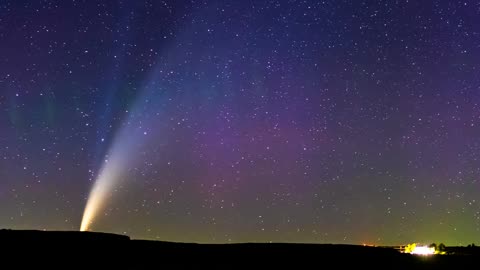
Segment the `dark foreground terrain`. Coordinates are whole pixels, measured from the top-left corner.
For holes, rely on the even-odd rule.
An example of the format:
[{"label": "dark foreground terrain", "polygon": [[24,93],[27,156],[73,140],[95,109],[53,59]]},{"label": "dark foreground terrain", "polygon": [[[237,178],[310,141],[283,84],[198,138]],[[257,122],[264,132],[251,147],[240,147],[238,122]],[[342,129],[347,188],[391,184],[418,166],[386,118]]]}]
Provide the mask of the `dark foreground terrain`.
[{"label": "dark foreground terrain", "polygon": [[403,254],[392,248],[370,247],[349,245],[307,244],[242,244],[212,245],[133,240],[126,236],[102,233],[80,232],[56,232],[0,230],[0,257],[2,261],[1,269],[18,269],[28,267],[32,269],[49,269],[53,268],[72,269],[174,269],[337,269],[480,269],[480,248],[451,248],[453,255],[438,255],[425,257]]}]

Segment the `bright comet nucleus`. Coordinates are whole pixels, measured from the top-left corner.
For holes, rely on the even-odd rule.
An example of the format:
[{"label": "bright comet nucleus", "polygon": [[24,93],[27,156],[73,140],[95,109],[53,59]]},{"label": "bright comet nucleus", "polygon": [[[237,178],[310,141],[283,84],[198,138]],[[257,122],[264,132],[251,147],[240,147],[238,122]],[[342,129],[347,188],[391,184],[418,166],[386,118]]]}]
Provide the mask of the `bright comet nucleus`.
[{"label": "bright comet nucleus", "polygon": [[132,139],[128,140],[126,137],[120,136],[113,146],[111,154],[109,156],[110,158],[105,161],[99,175],[94,184],[89,195],[87,203],[84,212],[80,228],[80,231],[88,231],[95,217],[104,207],[106,202],[115,186],[117,186],[123,175],[128,169],[129,165],[132,161],[129,157],[128,153],[132,150]]},{"label": "bright comet nucleus", "polygon": [[88,231],[91,224],[98,211],[103,208],[107,197],[119,176],[118,171],[119,167],[114,164],[110,163],[106,163],[100,175],[96,180],[94,185],[90,193],[84,212],[80,229],[80,231]]}]

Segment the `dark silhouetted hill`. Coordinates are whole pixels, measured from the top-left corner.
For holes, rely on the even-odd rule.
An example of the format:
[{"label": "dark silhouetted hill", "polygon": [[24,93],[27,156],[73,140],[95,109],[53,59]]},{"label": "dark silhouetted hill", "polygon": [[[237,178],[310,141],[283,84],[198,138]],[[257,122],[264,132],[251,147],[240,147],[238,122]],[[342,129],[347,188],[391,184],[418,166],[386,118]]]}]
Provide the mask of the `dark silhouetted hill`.
[{"label": "dark silhouetted hill", "polygon": [[57,231],[46,231],[24,230],[0,230],[0,241],[5,241],[12,242],[10,241],[21,242],[55,243],[63,242],[67,243],[92,242],[106,242],[111,243],[121,241],[128,241],[131,239],[127,236],[106,233],[88,232]]},{"label": "dark silhouetted hill", "polygon": [[429,257],[421,257],[408,254],[403,254],[392,248],[349,245],[311,244],[226,244],[222,245],[178,243],[156,241],[132,240],[126,236],[104,233],[82,232],[17,231],[16,231],[12,230],[0,230],[0,244],[3,269],[14,269],[6,266],[13,261],[15,269],[24,268],[49,269],[53,268],[70,269],[76,268],[137,269],[255,269],[261,268],[266,269],[480,269],[480,249],[472,247],[467,248],[457,247],[450,249],[451,255],[437,255]]}]

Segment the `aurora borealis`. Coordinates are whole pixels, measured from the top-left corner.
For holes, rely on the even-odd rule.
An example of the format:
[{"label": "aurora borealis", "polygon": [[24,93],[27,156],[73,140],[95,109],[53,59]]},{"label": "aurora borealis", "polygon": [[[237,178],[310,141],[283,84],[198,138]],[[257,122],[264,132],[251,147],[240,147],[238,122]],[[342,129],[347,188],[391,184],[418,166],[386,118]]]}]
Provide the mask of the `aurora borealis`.
[{"label": "aurora borealis", "polygon": [[480,242],[480,5],[477,1],[412,1],[404,0],[370,1],[232,1],[228,0],[180,1],[129,0],[119,1],[4,1],[0,4],[0,228],[23,229],[78,230],[91,192],[100,179],[112,179],[102,193],[102,200],[89,229],[130,235],[134,238],[207,243],[252,242],[364,243],[384,245],[441,242],[452,245]]}]

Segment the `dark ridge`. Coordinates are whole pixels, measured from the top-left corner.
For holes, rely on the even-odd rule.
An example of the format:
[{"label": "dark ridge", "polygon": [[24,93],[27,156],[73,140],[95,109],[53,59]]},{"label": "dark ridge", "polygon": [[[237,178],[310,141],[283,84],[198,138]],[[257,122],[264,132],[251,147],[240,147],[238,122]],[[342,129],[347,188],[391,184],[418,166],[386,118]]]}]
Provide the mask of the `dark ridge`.
[{"label": "dark ridge", "polygon": [[113,234],[109,233],[93,232],[60,231],[49,231],[27,230],[12,230],[2,229],[0,232],[0,241],[15,241],[44,242],[77,242],[92,241],[99,242],[97,241],[106,242],[126,241],[130,240],[130,237],[122,235]]},{"label": "dark ridge", "polygon": [[37,269],[51,269],[52,267],[64,269],[75,268],[98,268],[103,265],[109,269],[205,269],[256,269],[261,267],[267,269],[346,269],[458,269],[480,265],[480,249],[475,247],[453,247],[449,252],[454,255],[436,255],[428,257],[415,256],[401,253],[392,247],[378,247],[351,245],[319,244],[286,244],[278,243],[266,244],[256,243],[234,244],[206,244],[184,243],[138,240],[131,240],[128,236],[105,233],[54,231],[28,231],[0,230],[0,239],[1,255],[4,263],[15,262],[15,267],[5,267],[5,269],[16,269],[33,266]]}]

